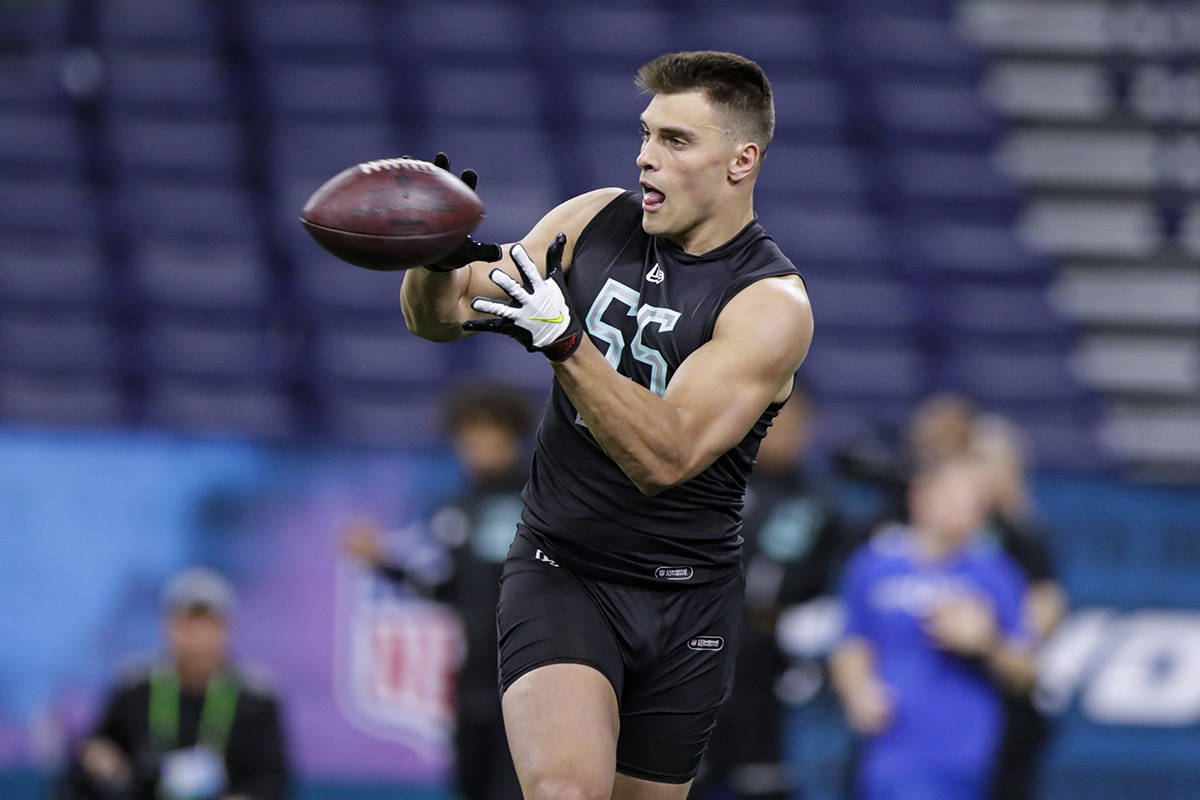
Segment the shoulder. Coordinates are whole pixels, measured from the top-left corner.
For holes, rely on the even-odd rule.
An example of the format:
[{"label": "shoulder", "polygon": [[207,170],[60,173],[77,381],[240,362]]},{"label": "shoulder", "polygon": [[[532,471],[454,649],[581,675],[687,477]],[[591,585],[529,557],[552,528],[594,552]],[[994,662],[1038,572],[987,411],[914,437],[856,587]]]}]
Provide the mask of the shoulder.
[{"label": "shoulder", "polygon": [[813,316],[805,284],[798,274],[762,277],[737,293],[721,310],[714,329],[714,335],[748,335],[766,339],[781,358],[794,363],[792,371],[798,368],[809,348],[813,331]]},{"label": "shoulder", "polygon": [[261,665],[240,665],[234,673],[239,692],[245,700],[266,705],[274,705],[277,701],[276,683],[271,672]]},{"label": "shoulder", "polygon": [[114,693],[130,693],[135,692],[148,686],[154,672],[160,665],[154,657],[145,653],[140,653],[124,657],[117,667],[112,685]]},{"label": "shoulder", "polygon": [[624,195],[629,194],[627,190],[615,187],[608,187],[591,191],[566,200],[547,213],[521,241],[529,252],[543,252],[560,232],[567,235],[568,244],[563,260],[563,267],[569,267],[576,243],[587,226],[602,210]]},{"label": "shoulder", "polygon": [[849,560],[845,569],[846,579],[860,582],[868,580],[890,565],[902,560],[906,549],[905,531],[898,526],[883,529],[854,551]]}]

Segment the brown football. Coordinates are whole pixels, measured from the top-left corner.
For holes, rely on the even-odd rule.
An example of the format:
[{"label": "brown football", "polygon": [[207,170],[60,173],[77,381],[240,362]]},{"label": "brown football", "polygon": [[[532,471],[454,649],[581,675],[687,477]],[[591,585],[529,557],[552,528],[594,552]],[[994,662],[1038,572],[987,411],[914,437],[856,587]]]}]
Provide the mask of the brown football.
[{"label": "brown football", "polygon": [[322,247],[341,259],[358,266],[378,270],[401,270],[428,264],[453,251],[485,216],[482,204],[475,192],[456,176],[428,162],[406,158],[393,158],[360,163],[334,176],[314,192],[303,208],[301,221],[307,231]]}]

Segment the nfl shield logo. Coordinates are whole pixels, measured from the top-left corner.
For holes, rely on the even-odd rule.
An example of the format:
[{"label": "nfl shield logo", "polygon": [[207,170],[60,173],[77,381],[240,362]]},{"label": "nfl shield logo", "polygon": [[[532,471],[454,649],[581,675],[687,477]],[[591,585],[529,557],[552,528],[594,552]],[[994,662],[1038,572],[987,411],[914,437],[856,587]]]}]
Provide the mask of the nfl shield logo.
[{"label": "nfl shield logo", "polygon": [[370,571],[347,565],[339,567],[335,688],[341,710],[354,725],[371,734],[397,741],[432,757],[444,751],[453,731],[457,672],[465,647],[458,616],[448,607],[408,596],[387,580]]}]

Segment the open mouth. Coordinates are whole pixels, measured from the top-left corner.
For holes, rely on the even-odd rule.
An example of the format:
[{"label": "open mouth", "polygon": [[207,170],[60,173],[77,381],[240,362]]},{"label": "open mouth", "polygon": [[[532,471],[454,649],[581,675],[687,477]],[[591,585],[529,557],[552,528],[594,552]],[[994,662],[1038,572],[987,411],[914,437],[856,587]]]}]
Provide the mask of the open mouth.
[{"label": "open mouth", "polygon": [[665,202],[665,194],[649,183],[641,182],[640,185],[643,191],[642,206],[643,210],[647,212],[653,212],[659,210]]}]

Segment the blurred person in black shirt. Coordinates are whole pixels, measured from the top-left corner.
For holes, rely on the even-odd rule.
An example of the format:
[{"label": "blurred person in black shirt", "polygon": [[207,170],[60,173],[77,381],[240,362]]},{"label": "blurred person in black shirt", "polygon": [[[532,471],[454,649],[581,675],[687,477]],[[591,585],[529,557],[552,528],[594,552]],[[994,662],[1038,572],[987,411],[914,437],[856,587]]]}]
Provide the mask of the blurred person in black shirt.
[{"label": "blurred person in black shirt", "polygon": [[502,387],[478,387],[453,394],[446,408],[445,421],[456,457],[467,479],[460,493],[450,502],[436,509],[428,521],[432,535],[449,556],[449,569],[418,569],[388,554],[385,539],[376,526],[356,524],[345,542],[351,555],[420,595],[454,607],[462,620],[467,652],[458,677],[458,713],[454,740],[457,785],[464,800],[519,800],[522,796],[505,735],[498,687],[496,613],[501,570],[522,513],[521,490],[528,473],[525,447],[533,417],[524,396]]},{"label": "blurred person in black shirt", "polygon": [[803,469],[813,415],[811,400],[798,384],[760,445],[757,460],[747,488],[743,548],[746,582],[745,615],[732,692],[721,712],[706,757],[702,783],[695,795],[702,798],[723,786],[739,800],[783,800],[794,795],[796,787],[784,755],[785,707],[779,693],[780,683],[789,664],[776,639],[776,624],[783,609],[812,599],[832,585],[831,573],[843,546],[830,509],[814,491]]},{"label": "blurred person in black shirt", "polygon": [[228,648],[233,592],[220,574],[197,568],[184,571],[172,580],[164,594],[169,653],[165,662],[128,672],[112,692],[97,728],[84,744],[60,792],[61,798],[112,800],[280,800],[287,795],[289,772],[278,703],[270,690],[231,665]]},{"label": "blurred person in black shirt", "polygon": [[[1030,583],[1024,604],[1025,625],[1039,643],[1044,642],[1062,619],[1067,609],[1066,595],[1057,580],[1043,532],[1037,522],[1026,480],[1026,447],[1020,431],[1005,419],[994,415],[984,415],[974,421],[969,449],[982,468],[991,503],[991,514],[987,531],[1020,566]],[[1025,800],[1034,796],[1034,784],[1041,754],[1051,732],[1048,720],[1033,705],[1031,693],[1010,691],[1005,692],[1006,726],[996,770],[992,796],[994,800]]]}]

